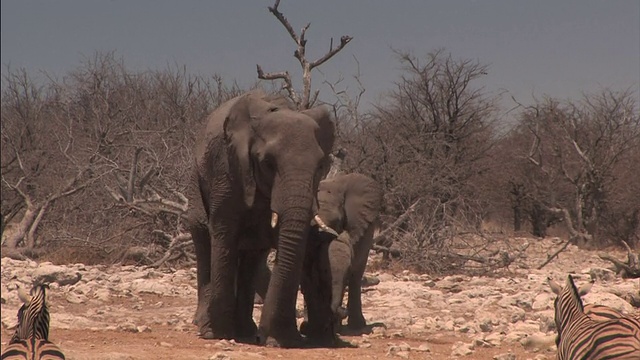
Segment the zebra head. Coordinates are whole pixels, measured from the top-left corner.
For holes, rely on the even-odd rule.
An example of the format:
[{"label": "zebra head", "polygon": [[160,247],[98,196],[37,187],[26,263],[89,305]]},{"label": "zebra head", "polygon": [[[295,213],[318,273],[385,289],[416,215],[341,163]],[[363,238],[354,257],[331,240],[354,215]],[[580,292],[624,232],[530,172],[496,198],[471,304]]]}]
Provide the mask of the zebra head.
[{"label": "zebra head", "polygon": [[49,312],[47,302],[47,291],[50,287],[46,284],[40,284],[34,286],[28,294],[24,289],[18,287],[18,295],[23,304],[18,311],[18,322],[15,333],[12,338],[11,342],[28,339],[32,337],[39,339],[47,340],[49,329]]},{"label": "zebra head", "polygon": [[584,314],[584,309],[581,297],[588,293],[593,285],[593,281],[582,286],[578,289],[575,284],[571,275],[568,275],[565,287],[563,288],[549,277],[548,278],[548,283],[552,291],[557,295],[554,301],[555,316],[554,318],[557,330],[556,345],[559,345],[562,332],[572,316],[575,315],[575,310]]}]

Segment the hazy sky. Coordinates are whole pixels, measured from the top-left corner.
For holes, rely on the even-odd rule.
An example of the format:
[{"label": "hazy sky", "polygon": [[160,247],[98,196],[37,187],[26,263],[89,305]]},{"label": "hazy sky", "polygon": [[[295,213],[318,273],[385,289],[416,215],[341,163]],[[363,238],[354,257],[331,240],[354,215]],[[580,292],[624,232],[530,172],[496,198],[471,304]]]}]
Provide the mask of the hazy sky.
[{"label": "hazy sky", "polygon": [[[283,0],[279,7],[297,31],[307,22],[312,22],[308,34],[308,56],[312,61],[328,49],[330,38],[348,34],[355,38],[344,50],[314,73],[314,84],[318,87],[323,80],[335,81],[341,75],[348,78],[357,72],[356,57],[360,64],[361,79],[367,91],[366,100],[371,101],[390,88],[400,73],[399,63],[390,49],[411,50],[418,56],[443,46],[456,57],[476,59],[491,66],[483,85],[492,93],[507,89],[522,102],[530,102],[531,94],[578,98],[583,91],[595,91],[606,86],[623,88],[640,86],[640,0],[441,0],[437,1],[323,0]],[[1,60],[5,74],[7,64],[13,68],[24,67],[31,71],[42,70],[60,76],[79,65],[84,57],[90,57],[97,51],[115,51],[131,70],[162,69],[177,64],[186,66],[188,71],[202,75],[219,74],[246,87],[256,80],[255,63],[261,64],[265,71],[289,70],[299,75],[297,60],[292,56],[295,46],[282,26],[266,9],[273,1],[118,0],[106,1],[80,0],[35,1],[21,0],[2,0],[1,5]]]}]

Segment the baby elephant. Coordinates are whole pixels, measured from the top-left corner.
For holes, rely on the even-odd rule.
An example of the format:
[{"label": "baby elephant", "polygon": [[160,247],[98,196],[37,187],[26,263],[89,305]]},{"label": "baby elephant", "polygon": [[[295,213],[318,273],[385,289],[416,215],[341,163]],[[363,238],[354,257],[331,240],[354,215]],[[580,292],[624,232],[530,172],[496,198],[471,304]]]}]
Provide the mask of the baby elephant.
[{"label": "baby elephant", "polygon": [[[373,242],[374,231],[377,226],[383,199],[383,192],[378,183],[365,175],[354,173],[334,177],[320,182],[318,193],[318,201],[319,205],[318,216],[314,218],[307,245],[307,254],[302,282],[302,288],[308,313],[308,320],[301,331],[312,334],[316,333],[334,334],[338,331],[343,317],[348,316],[347,327],[354,330],[362,329],[367,325],[362,313],[361,292],[362,278]],[[348,300],[346,315],[342,307],[343,293],[348,285]],[[326,231],[327,227],[338,233],[337,237]]]}]

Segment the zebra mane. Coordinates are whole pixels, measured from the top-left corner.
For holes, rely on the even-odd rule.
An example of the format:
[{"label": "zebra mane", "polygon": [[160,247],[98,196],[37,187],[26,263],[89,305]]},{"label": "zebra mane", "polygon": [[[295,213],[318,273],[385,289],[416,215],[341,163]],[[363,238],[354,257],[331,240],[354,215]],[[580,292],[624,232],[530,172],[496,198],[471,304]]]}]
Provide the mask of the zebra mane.
[{"label": "zebra mane", "polygon": [[566,292],[569,292],[568,296],[564,296],[565,300],[570,300],[575,303],[582,313],[584,314],[584,307],[581,296],[580,292],[576,286],[571,275],[568,275],[565,290],[566,288]]}]

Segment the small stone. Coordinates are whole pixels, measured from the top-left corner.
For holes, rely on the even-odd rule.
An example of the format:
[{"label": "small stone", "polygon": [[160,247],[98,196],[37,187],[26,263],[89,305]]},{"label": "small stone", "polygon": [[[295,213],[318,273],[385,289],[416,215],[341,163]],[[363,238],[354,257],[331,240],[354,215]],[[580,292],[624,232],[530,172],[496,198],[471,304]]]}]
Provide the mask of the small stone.
[{"label": "small stone", "polygon": [[487,342],[493,346],[500,346],[501,343],[504,337],[505,336],[499,333],[492,333],[490,334],[489,334],[483,339]]},{"label": "small stone", "polygon": [[516,356],[514,354],[510,353],[506,353],[502,354],[494,355],[493,360],[515,360],[516,358]]},{"label": "small stone", "polygon": [[216,353],[210,357],[209,356],[209,360],[231,360],[231,358],[229,355],[222,352],[218,352]]},{"label": "small stone", "polygon": [[423,286],[425,286],[431,288],[435,287],[436,285],[435,281],[431,280],[426,280],[428,281],[423,282]]},{"label": "small stone", "polygon": [[409,350],[411,349],[409,345],[405,343],[401,343],[403,344],[396,345],[392,345],[388,348],[387,355],[388,356],[395,356],[407,359],[409,356]]},{"label": "small stone", "polygon": [[466,356],[472,354],[474,349],[474,345],[472,344],[464,343],[460,342],[456,342],[452,347],[452,351],[451,356]]},{"label": "small stone", "polygon": [[552,299],[556,296],[545,292],[545,293],[541,293],[536,296],[535,297],[531,307],[534,310],[544,310],[550,308],[552,305]]},{"label": "small stone", "polygon": [[63,266],[59,266],[48,263],[42,263],[33,271],[32,275],[34,283],[46,283],[50,284],[55,282],[60,286],[71,285],[76,284],[82,277],[80,273]]},{"label": "small stone", "polygon": [[68,293],[65,298],[70,303],[75,304],[79,304],[83,303],[87,300],[86,296],[72,293]]},{"label": "small stone", "polygon": [[165,342],[160,342],[160,346],[165,347],[173,347],[173,344]]},{"label": "small stone", "polygon": [[110,296],[110,292],[108,289],[104,288],[96,289],[93,295],[94,297],[95,298],[101,301],[105,301],[109,300]]},{"label": "small stone", "polygon": [[606,281],[604,282],[615,280],[616,276],[615,272],[609,269],[603,268],[592,268],[586,271],[590,275],[592,280],[601,281]]},{"label": "small stone", "polygon": [[213,346],[220,349],[224,351],[230,351],[232,350],[232,346],[235,345],[235,341],[231,340],[225,340],[223,339],[214,344]]},{"label": "small stone", "polygon": [[431,352],[431,351],[430,347],[426,344],[422,344],[416,348],[412,348],[412,350],[422,352]]},{"label": "small stone", "polygon": [[471,329],[468,325],[465,325],[459,328],[458,329],[459,332],[464,333],[468,333],[472,330]]},{"label": "small stone", "polygon": [[442,329],[446,331],[454,331],[454,324],[453,320],[448,320],[450,321],[447,321],[443,324]]},{"label": "small stone", "polygon": [[128,323],[125,323],[119,324],[117,328],[122,331],[129,332],[137,332],[137,328],[135,324],[127,322]]},{"label": "small stone", "polygon": [[493,328],[493,325],[491,324],[491,320],[487,319],[484,319],[479,325],[480,330],[483,332],[491,332]]},{"label": "small stone", "polygon": [[362,287],[368,287],[377,285],[380,283],[380,279],[378,277],[374,276],[364,275],[362,279]]},{"label": "small stone", "polygon": [[145,325],[141,325],[136,328],[137,332],[141,333],[144,332],[151,332],[151,328],[149,326]]}]

